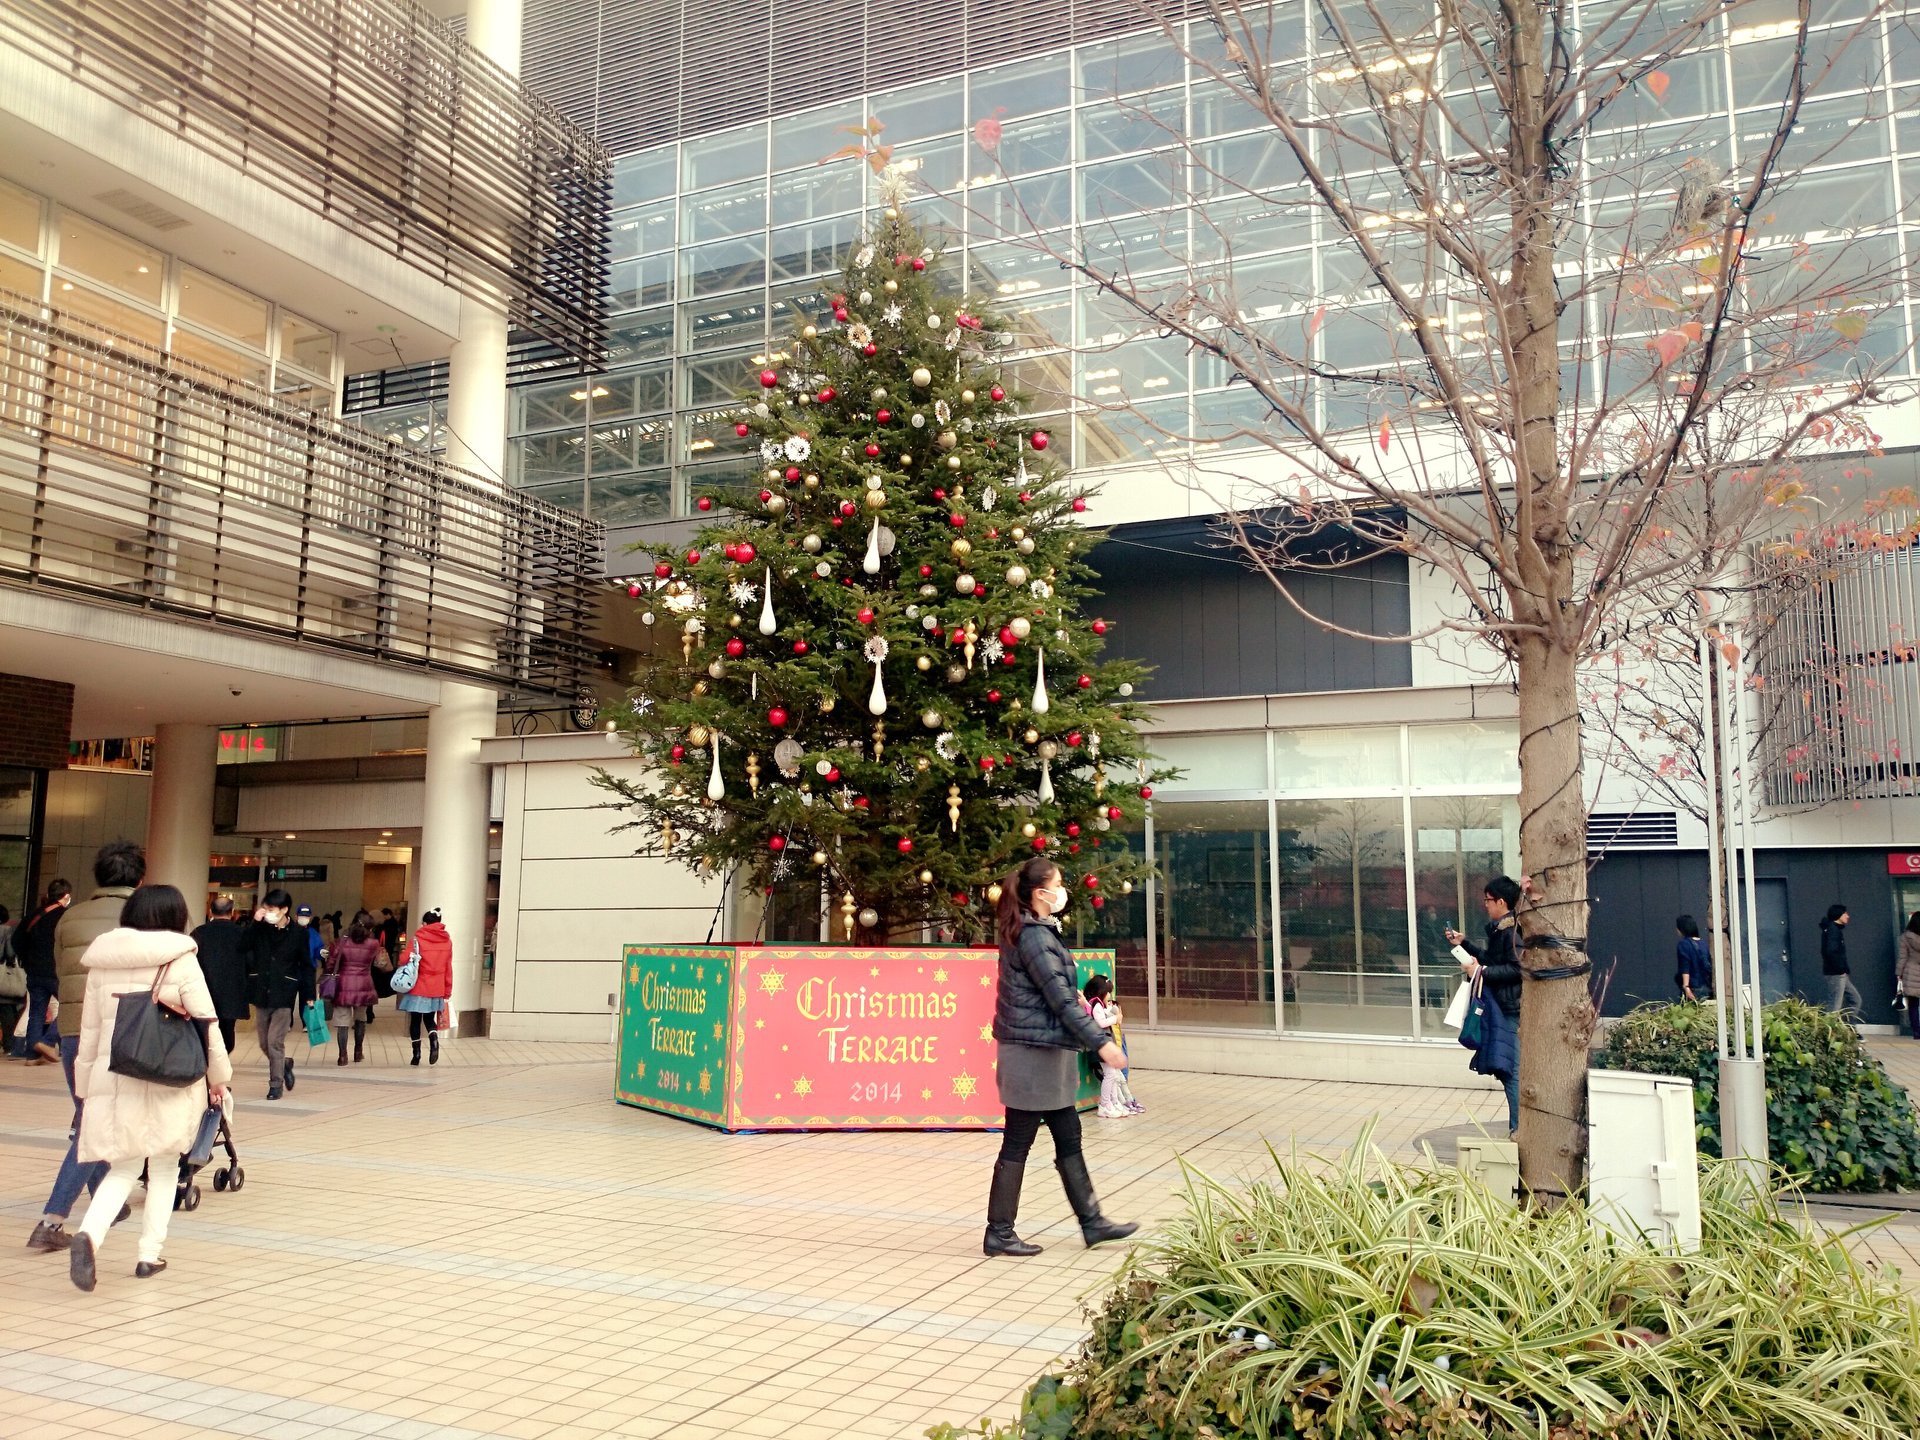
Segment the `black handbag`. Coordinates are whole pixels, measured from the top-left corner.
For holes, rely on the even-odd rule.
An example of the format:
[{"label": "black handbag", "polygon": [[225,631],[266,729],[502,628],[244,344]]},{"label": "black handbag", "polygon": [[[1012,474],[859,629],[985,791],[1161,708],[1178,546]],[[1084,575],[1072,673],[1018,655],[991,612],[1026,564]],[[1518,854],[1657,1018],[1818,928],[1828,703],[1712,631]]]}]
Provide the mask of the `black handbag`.
[{"label": "black handbag", "polygon": [[110,1072],[173,1088],[182,1088],[205,1079],[208,1069],[208,1048],[203,1023],[158,1001],[157,992],[170,964],[159,969],[148,993],[128,992],[118,998],[110,1051]]}]

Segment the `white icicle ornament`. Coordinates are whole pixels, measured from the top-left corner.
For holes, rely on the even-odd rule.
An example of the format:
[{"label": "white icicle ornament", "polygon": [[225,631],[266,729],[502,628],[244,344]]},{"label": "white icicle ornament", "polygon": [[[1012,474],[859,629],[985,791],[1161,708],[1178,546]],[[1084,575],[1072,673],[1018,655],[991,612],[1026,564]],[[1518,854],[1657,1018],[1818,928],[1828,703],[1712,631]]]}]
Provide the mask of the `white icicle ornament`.
[{"label": "white icicle ornament", "polygon": [[1036,683],[1031,706],[1033,714],[1043,715],[1049,712],[1050,703],[1046,688],[1044,665],[1044,648],[1038,649]]},{"label": "white icicle ornament", "polygon": [[887,708],[887,701],[883,685],[882,672],[883,660],[875,659],[875,677],[868,703],[869,712],[876,717],[884,715]]},{"label": "white icicle ornament", "polygon": [[864,573],[870,576],[877,575],[881,568],[880,525],[876,519],[870,529],[869,540],[862,566]]},{"label": "white icicle ornament", "polygon": [[777,625],[773,603],[773,590],[770,565],[765,574],[764,596],[763,605],[758,627],[761,634],[765,636],[774,635]]},{"label": "white icicle ornament", "polygon": [[1055,792],[1050,773],[1050,760],[1043,760],[1040,778],[1037,789],[1038,800],[1043,804],[1051,804],[1055,798]]},{"label": "white icicle ornament", "polygon": [[710,800],[717,803],[724,798],[725,790],[720,763],[721,738],[717,730],[711,736],[712,765],[710,777],[707,788],[707,795]]}]

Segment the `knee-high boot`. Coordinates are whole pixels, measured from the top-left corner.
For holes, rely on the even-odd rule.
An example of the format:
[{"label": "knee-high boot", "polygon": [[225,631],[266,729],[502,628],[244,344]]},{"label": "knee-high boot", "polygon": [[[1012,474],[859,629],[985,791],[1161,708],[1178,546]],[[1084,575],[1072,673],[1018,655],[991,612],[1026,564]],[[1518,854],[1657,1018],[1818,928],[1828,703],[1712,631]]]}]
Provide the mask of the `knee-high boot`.
[{"label": "knee-high boot", "polygon": [[440,1044],[437,1030],[429,1031],[430,1060],[429,1065],[437,1065],[440,1055]]},{"label": "knee-high boot", "polygon": [[1055,1163],[1071,1206],[1080,1224],[1085,1244],[1090,1247],[1105,1241],[1127,1238],[1138,1229],[1137,1223],[1114,1222],[1102,1215],[1082,1153],[1057,1159]]},{"label": "knee-high boot", "polygon": [[1041,1253],[1042,1247],[1022,1240],[1015,1230],[1025,1164],[1002,1159],[995,1162],[989,1198],[986,1229],[983,1241],[983,1253],[988,1256],[1002,1255],[1029,1256]]},{"label": "knee-high boot", "polygon": [[336,1063],[339,1067],[349,1064],[347,1050],[348,1039],[347,1026],[343,1021],[338,1028],[338,1054]]},{"label": "knee-high boot", "polygon": [[353,1025],[353,1037],[354,1041],[353,1058],[354,1063],[361,1063],[364,1059],[364,1037],[366,1029],[365,1021],[355,1021]]},{"label": "knee-high boot", "polygon": [[421,1042],[418,1037],[411,1040],[411,1056],[410,1065],[417,1066],[421,1063]]}]

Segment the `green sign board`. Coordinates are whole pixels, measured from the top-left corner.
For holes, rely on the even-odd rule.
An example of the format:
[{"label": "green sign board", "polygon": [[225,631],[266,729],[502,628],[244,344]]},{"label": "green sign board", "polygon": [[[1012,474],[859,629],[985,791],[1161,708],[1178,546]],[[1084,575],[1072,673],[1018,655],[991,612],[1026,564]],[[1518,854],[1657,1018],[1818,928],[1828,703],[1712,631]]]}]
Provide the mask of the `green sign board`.
[{"label": "green sign board", "polygon": [[626,946],[620,1040],[618,1043],[618,1099],[717,1125],[724,1124],[733,968],[730,953],[717,947]]}]

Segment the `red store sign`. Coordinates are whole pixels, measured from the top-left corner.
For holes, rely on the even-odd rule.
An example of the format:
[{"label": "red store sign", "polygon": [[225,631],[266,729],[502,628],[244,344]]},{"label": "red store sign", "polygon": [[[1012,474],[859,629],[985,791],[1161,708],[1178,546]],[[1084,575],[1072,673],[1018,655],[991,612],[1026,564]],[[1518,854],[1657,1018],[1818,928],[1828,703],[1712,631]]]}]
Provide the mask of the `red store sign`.
[{"label": "red store sign", "polygon": [[1899,876],[1913,876],[1920,877],[1920,850],[1889,853],[1887,857],[1887,869],[1889,874]]}]

